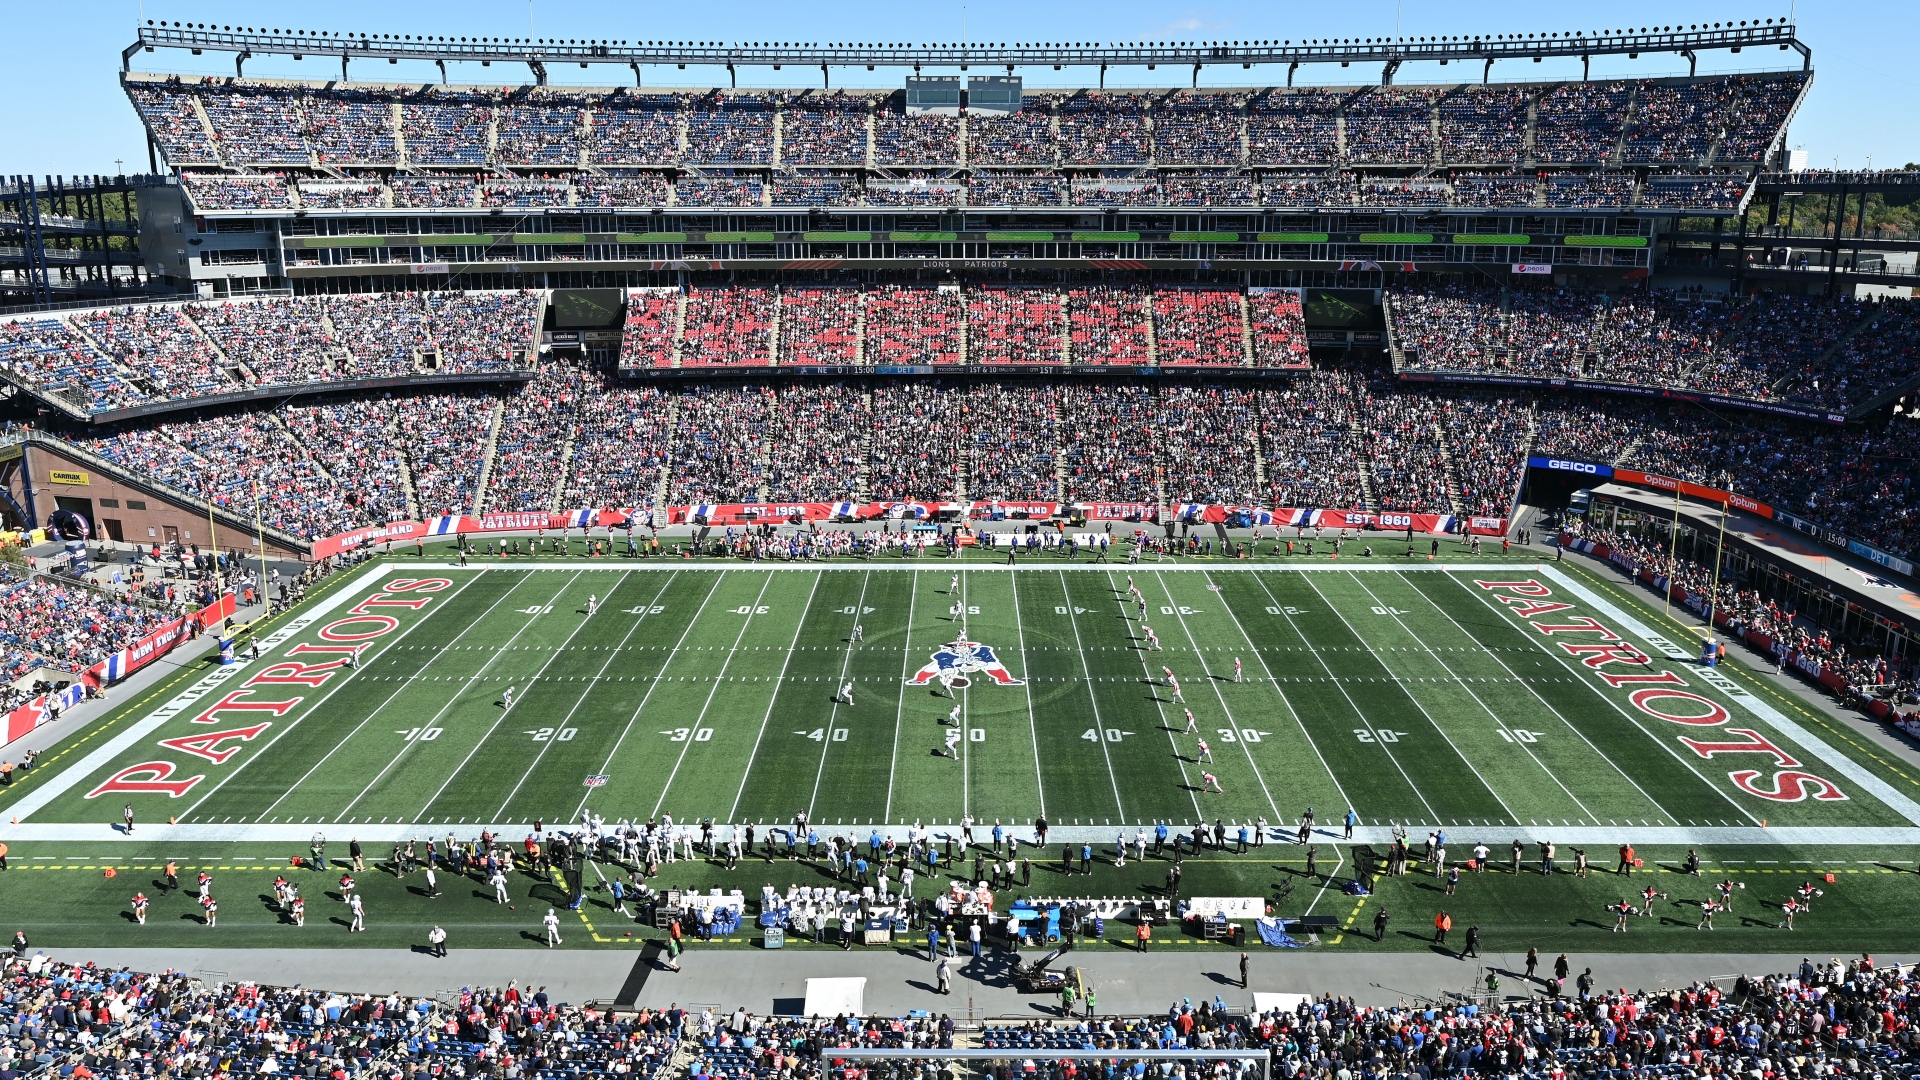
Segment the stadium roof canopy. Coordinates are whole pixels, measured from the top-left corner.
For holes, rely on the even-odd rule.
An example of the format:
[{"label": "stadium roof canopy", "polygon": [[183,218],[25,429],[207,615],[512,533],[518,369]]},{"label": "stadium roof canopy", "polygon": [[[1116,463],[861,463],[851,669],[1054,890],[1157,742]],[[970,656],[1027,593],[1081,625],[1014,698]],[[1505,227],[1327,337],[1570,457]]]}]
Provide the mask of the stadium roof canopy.
[{"label": "stadium roof canopy", "polygon": [[123,69],[137,52],[163,48],[234,53],[237,75],[254,55],[327,56],[396,60],[525,63],[544,86],[547,64],[647,66],[785,67],[838,67],[957,68],[1090,67],[1104,72],[1108,67],[1191,68],[1196,80],[1206,66],[1287,66],[1289,81],[1300,64],[1381,63],[1383,84],[1405,62],[1482,62],[1489,68],[1497,61],[1667,52],[1687,57],[1691,70],[1700,52],[1768,47],[1797,50],[1810,68],[1811,52],[1785,20],[1765,19],[1613,30],[1520,34],[1104,44],[1092,43],[991,43],[937,44],[644,41],[351,33],[148,20],[138,31],[138,41],[123,50]]}]

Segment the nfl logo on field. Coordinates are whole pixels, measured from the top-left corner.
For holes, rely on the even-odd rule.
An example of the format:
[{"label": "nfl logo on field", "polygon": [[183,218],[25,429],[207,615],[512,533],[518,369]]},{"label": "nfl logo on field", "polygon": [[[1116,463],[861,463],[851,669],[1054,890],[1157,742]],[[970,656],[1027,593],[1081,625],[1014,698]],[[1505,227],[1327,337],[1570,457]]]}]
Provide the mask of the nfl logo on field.
[{"label": "nfl logo on field", "polygon": [[584,786],[591,788],[597,788],[605,785],[610,778],[608,774],[593,774],[586,777],[584,781]]}]

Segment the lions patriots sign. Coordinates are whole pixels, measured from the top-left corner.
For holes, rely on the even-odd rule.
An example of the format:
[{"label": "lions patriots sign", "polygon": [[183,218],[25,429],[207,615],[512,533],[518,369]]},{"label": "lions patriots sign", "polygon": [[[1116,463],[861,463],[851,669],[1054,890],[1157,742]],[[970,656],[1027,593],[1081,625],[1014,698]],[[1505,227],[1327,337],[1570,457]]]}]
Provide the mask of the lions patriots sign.
[{"label": "lions patriots sign", "polygon": [[995,654],[991,646],[963,640],[944,644],[932,654],[930,662],[908,680],[910,685],[925,685],[937,679],[944,683],[954,682],[957,678],[981,673],[1003,686],[1025,685],[1022,681],[1014,678]]}]

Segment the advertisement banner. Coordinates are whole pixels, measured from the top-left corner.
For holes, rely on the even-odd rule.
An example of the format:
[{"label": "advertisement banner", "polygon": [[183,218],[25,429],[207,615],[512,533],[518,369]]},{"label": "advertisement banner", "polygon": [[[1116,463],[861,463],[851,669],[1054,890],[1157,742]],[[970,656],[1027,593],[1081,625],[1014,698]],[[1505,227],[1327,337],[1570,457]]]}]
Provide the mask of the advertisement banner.
[{"label": "advertisement banner", "polygon": [[315,560],[324,559],[369,544],[421,538],[428,534],[425,522],[401,521],[377,526],[373,526],[315,540],[310,551],[310,557]]},{"label": "advertisement banner", "polygon": [[1616,475],[1615,469],[1609,465],[1538,456],[1529,456],[1527,466],[1533,468],[1569,472],[1599,478],[1610,478]]},{"label": "advertisement banner", "polygon": [[[1461,533],[1461,520],[1454,515],[1330,510],[1312,511],[1308,524],[1324,528],[1345,528],[1403,533],[1410,528],[1417,533],[1433,535]],[[1505,533],[1507,518],[1471,518],[1470,531],[1484,535]]]},{"label": "advertisement banner", "polygon": [[1552,264],[1535,264],[1517,263],[1511,265],[1512,273],[1530,275],[1551,275],[1553,271]]}]

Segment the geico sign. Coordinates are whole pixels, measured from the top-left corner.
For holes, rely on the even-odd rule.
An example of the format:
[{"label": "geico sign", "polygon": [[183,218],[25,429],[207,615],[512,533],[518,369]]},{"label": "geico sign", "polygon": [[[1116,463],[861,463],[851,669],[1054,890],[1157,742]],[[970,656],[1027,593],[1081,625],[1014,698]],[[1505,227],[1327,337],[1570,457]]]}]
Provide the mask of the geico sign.
[{"label": "geico sign", "polygon": [[1599,471],[1598,466],[1588,463],[1553,459],[1549,459],[1547,466],[1550,470],[1572,471],[1582,473],[1597,475]]}]

